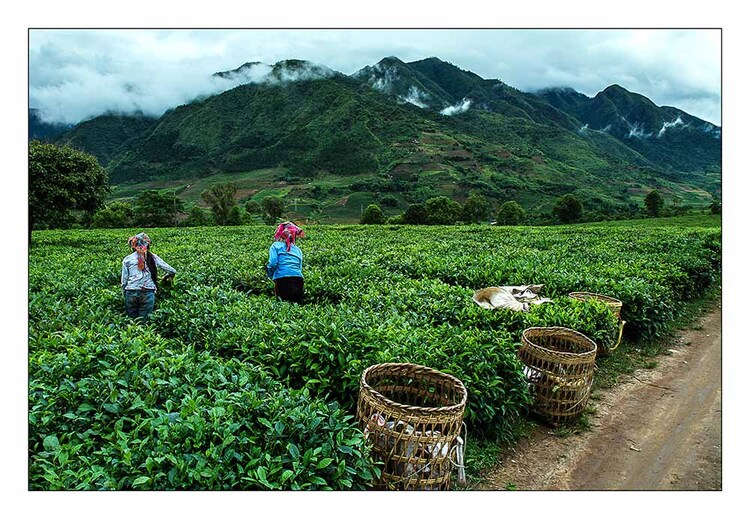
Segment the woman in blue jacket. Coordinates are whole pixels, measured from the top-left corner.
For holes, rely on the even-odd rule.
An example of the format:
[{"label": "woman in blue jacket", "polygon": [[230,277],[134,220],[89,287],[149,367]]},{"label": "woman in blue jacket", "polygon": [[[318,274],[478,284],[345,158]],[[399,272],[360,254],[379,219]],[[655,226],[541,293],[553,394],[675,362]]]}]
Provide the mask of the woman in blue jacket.
[{"label": "woman in blue jacket", "polygon": [[283,300],[302,303],[304,294],[302,267],[303,255],[296,243],[297,238],[304,238],[304,232],[292,222],[284,222],[278,226],[274,237],[276,241],[271,246],[269,252],[269,259],[266,269],[267,276],[274,281],[276,296]]}]

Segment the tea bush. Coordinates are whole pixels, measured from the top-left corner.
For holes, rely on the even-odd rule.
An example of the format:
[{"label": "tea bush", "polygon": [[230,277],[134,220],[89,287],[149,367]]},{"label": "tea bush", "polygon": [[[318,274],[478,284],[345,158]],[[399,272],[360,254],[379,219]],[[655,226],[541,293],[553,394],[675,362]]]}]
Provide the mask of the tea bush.
[{"label": "tea bush", "polygon": [[117,329],[109,328],[57,334],[52,341],[55,351],[39,351],[30,358],[29,412],[31,461],[30,489],[365,489],[378,474],[363,448],[362,433],[355,427],[352,418],[337,403],[311,398],[308,390],[289,390],[259,368],[233,360],[224,361],[161,337],[149,330],[130,325]]},{"label": "tea bush", "polygon": [[[631,340],[658,338],[667,332],[681,307],[720,279],[721,231],[713,228],[561,227],[546,228],[310,226],[300,245],[305,255],[305,305],[292,305],[276,300],[263,268],[274,229],[262,225],[227,228],[149,229],[154,251],[179,271],[173,285],[159,288],[155,314],[141,327],[125,317],[119,285],[120,262],[127,253],[126,239],[138,230],[34,231],[29,260],[29,431],[30,487],[36,489],[366,489],[378,474],[353,419],[361,371],[374,362],[415,362],[453,374],[465,383],[469,396],[465,417],[471,436],[509,440],[531,401],[516,354],[523,329],[533,326],[567,326],[606,346],[616,340],[618,324],[603,303],[569,299],[571,290],[604,293],[622,301],[626,335]],[[473,291],[485,286],[544,284],[543,294],[554,300],[524,312],[482,309],[471,301]]]}]

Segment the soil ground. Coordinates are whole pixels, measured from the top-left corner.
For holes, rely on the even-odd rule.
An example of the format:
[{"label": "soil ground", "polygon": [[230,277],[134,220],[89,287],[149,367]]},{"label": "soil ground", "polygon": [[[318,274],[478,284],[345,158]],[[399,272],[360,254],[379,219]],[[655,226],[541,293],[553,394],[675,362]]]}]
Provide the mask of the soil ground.
[{"label": "soil ground", "polygon": [[527,490],[720,490],[722,485],[721,440],[721,305],[699,319],[689,329],[680,331],[670,346],[670,355],[659,357],[657,367],[622,376],[623,381],[614,389],[597,391],[598,400],[590,400],[595,406],[595,413],[589,417],[591,429],[563,437],[543,425],[505,454],[500,464],[486,473],[485,483],[477,489],[496,490],[511,488]]}]

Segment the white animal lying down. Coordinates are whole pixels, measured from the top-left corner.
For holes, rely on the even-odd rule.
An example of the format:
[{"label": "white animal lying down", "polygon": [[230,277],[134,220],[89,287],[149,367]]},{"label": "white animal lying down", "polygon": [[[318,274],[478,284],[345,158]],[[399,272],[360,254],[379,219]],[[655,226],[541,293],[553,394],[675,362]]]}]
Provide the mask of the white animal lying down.
[{"label": "white animal lying down", "polygon": [[540,304],[553,301],[551,299],[542,297],[538,294],[544,285],[524,285],[522,286],[513,286],[491,287],[481,289],[475,292],[472,297],[473,301],[480,306],[487,309],[503,308],[507,308],[518,311],[528,311],[531,304]]}]

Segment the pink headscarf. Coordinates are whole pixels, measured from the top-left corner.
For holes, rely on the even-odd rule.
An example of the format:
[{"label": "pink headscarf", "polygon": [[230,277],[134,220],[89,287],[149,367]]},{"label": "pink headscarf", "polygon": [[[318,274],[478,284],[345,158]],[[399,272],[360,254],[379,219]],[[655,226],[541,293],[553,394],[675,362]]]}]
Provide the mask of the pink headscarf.
[{"label": "pink headscarf", "polygon": [[142,232],[128,239],[128,243],[132,249],[134,249],[138,254],[138,269],[143,270],[145,266],[145,255],[151,243],[151,240],[145,232]]},{"label": "pink headscarf", "polygon": [[286,249],[288,252],[291,248],[291,245],[295,243],[296,239],[305,237],[304,231],[293,223],[291,222],[284,222],[279,225],[274,236],[275,240],[286,242]]}]

